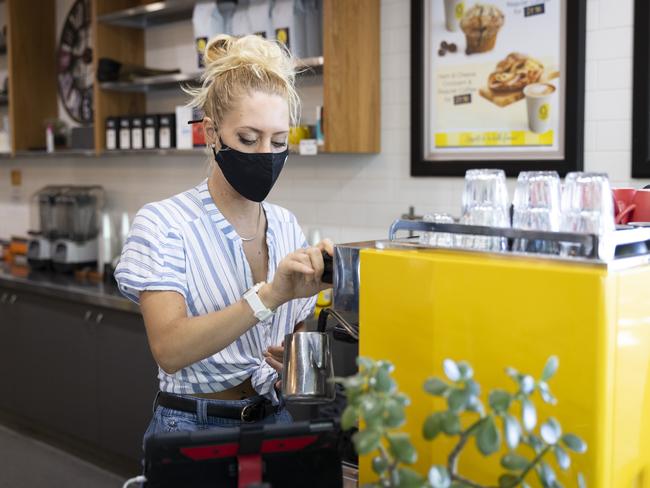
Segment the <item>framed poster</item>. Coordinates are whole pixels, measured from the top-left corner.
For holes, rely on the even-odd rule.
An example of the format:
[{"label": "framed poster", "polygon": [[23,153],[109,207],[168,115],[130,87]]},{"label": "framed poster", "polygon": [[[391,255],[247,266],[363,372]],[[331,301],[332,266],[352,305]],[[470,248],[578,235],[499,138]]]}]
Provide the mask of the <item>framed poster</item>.
[{"label": "framed poster", "polygon": [[412,107],[411,176],[461,176],[470,168],[502,168],[510,177],[527,170],[556,170],[561,174],[582,169],[583,160],[586,0],[489,0],[485,3],[468,0],[412,0]]},{"label": "framed poster", "polygon": [[648,30],[650,19],[650,9],[647,0],[636,0],[634,14],[634,53],[633,100],[632,173],[632,178],[650,178],[650,69],[648,65],[650,61],[650,34]]}]

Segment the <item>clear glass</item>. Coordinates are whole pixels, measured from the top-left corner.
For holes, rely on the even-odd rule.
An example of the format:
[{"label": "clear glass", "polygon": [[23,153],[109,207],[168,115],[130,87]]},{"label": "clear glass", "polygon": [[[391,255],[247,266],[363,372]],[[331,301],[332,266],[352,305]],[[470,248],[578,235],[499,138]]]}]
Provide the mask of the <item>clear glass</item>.
[{"label": "clear glass", "polygon": [[[526,230],[559,231],[561,222],[561,185],[558,173],[553,171],[520,172],[518,179],[513,202],[513,227]],[[548,253],[557,253],[558,249],[552,242],[540,240],[516,239],[513,243],[513,250],[521,252]]]},{"label": "clear glass", "polygon": [[465,184],[462,199],[462,208],[463,214],[469,209],[482,206],[495,207],[508,207],[508,194],[506,184],[506,178],[503,170],[495,169],[476,169],[467,171],[465,177]]},{"label": "clear glass", "polygon": [[[462,212],[461,223],[468,225],[473,225],[493,227],[510,227],[508,195],[504,170],[492,169],[467,170],[462,200]],[[461,247],[487,251],[507,251],[507,239],[498,237],[478,236],[457,236],[457,245]]]},{"label": "clear glass", "polygon": [[[420,235],[419,242],[425,246],[435,247],[450,248],[454,247],[454,238],[453,234],[437,232],[425,232]],[[427,222],[442,223],[455,223],[454,218],[450,214],[442,213],[431,213],[423,216],[423,221]]]},{"label": "clear glass", "polygon": [[[608,233],[615,231],[612,191],[607,175],[603,173],[590,173],[574,172],[567,175],[562,195],[562,207],[561,230],[566,232],[596,234],[602,237]],[[580,249],[576,244],[563,243],[562,254],[574,255],[583,252],[590,253],[591,249]]]}]

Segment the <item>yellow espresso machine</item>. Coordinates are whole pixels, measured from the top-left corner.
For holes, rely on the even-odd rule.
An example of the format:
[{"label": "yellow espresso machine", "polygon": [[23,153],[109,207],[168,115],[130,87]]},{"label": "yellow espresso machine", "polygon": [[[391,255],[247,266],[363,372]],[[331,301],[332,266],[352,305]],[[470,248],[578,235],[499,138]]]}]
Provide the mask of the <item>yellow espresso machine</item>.
[{"label": "yellow espresso machine", "polygon": [[[514,391],[514,382],[503,372],[508,365],[538,378],[549,355],[558,356],[560,367],[549,386],[559,402],[553,407],[536,398],[538,424],[551,416],[559,420],[565,431],[580,435],[589,445],[586,454],[573,454],[570,470],[559,470],[552,455],[546,460],[554,467],[562,486],[576,486],[577,472],[582,472],[590,488],[650,487],[650,253],[650,229],[641,228],[618,230],[607,241],[592,235],[548,233],[408,221],[394,222],[388,240],[336,246],[334,260],[334,309],[359,315],[359,355],[389,360],[396,366],[394,374],[400,389],[411,398],[405,427],[420,454],[414,467],[424,475],[433,464],[446,465],[453,440],[441,435],[430,443],[422,437],[422,424],[429,414],[446,408],[442,400],[424,393],[423,382],[430,376],[444,377],[442,363],[445,358],[469,361],[482,388],[481,399],[487,404],[487,392],[496,388]],[[416,238],[395,238],[399,230],[443,232],[478,235],[551,240],[576,251],[565,257],[507,252],[494,253],[457,249],[422,248]],[[503,470],[498,463],[506,448],[486,458],[480,455],[472,442],[461,454],[458,472],[484,485],[494,486]],[[360,461],[360,484],[376,480],[367,457]],[[532,486],[540,486],[533,472],[526,480]]]}]

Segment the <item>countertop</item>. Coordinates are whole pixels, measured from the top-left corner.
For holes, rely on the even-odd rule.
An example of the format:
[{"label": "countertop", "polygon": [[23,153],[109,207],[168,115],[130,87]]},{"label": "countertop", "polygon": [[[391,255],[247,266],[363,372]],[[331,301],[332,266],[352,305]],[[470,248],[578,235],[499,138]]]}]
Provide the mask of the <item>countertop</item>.
[{"label": "countertop", "polygon": [[13,268],[3,261],[0,265],[0,286],[17,290],[36,293],[52,297],[115,309],[128,312],[140,313],[139,307],[121,294],[114,283],[94,283],[77,280],[73,275],[44,271],[39,271],[22,268]]}]

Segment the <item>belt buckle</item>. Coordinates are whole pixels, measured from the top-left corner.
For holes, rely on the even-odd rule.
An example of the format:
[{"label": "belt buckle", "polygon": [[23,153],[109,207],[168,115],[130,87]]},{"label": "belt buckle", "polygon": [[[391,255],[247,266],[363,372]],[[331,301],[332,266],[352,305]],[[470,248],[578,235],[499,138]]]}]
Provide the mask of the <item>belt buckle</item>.
[{"label": "belt buckle", "polygon": [[246,423],[250,423],[254,422],[259,419],[253,417],[259,417],[259,415],[256,415],[257,411],[256,409],[261,404],[250,404],[244,406],[241,411],[240,417],[242,422]]}]

